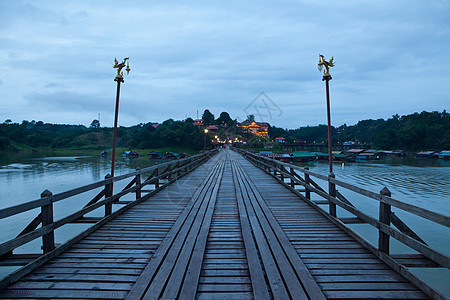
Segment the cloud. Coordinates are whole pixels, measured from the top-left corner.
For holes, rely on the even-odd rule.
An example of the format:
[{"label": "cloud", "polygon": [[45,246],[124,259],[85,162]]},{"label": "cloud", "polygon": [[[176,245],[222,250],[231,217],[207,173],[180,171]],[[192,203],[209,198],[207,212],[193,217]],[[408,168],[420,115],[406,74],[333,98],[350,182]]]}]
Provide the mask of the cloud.
[{"label": "cloud", "polygon": [[[396,1],[349,1],[338,3],[332,1],[220,2],[192,1],[188,4],[150,1],[133,1],[125,6],[115,1],[80,1],[76,3],[40,1],[38,5],[24,1],[2,2],[0,9],[0,72],[5,92],[0,97],[0,118],[40,119],[50,122],[64,120],[80,122],[80,115],[88,115],[84,124],[89,125],[93,116],[100,112],[104,123],[112,124],[115,94],[113,59],[130,56],[132,70],[122,88],[120,118],[124,125],[175,118],[196,117],[196,111],[208,108],[216,114],[227,110],[233,118],[240,116],[247,104],[262,91],[266,92],[285,113],[279,118],[272,120],[277,126],[295,128],[324,122],[324,86],[317,68],[318,54],[335,57],[336,67],[332,69],[331,98],[333,124],[352,124],[363,118],[376,118],[424,110],[441,110],[446,108],[450,89],[446,83],[449,77],[444,71],[449,68],[450,21],[446,13],[450,7],[448,2]],[[39,102],[41,107],[29,108]]]}]

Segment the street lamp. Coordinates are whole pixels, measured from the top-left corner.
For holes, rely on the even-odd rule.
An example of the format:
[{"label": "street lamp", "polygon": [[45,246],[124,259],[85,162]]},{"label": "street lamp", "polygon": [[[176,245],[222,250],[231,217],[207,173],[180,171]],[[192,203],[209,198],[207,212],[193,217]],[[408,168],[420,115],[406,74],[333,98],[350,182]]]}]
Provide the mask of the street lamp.
[{"label": "street lamp", "polygon": [[208,129],[204,129],[204,134],[205,132],[204,139],[204,149],[206,149],[206,138],[208,131]]},{"label": "street lamp", "polygon": [[323,55],[319,55],[319,61],[318,65],[319,71],[322,71],[323,67],[325,67],[324,73],[322,81],[325,81],[326,85],[326,92],[327,108],[328,130],[328,143],[329,165],[329,172],[331,173],[333,172],[332,165],[332,151],[331,128],[331,120],[330,111],[329,82],[332,78],[330,74],[329,73],[329,69],[330,67],[334,67],[334,57],[333,57],[328,61],[325,60]]},{"label": "street lamp", "polygon": [[114,80],[115,81],[117,82],[117,89],[116,98],[115,111],[114,130],[113,137],[112,160],[111,173],[111,177],[114,177],[115,159],[116,146],[117,130],[118,116],[119,102],[120,88],[120,84],[124,82],[122,69],[124,68],[126,63],[126,70],[128,75],[130,71],[131,70],[129,66],[129,57],[126,57],[120,64],[117,60],[117,58],[115,58],[115,63],[113,67],[113,68],[117,68],[117,75]]}]

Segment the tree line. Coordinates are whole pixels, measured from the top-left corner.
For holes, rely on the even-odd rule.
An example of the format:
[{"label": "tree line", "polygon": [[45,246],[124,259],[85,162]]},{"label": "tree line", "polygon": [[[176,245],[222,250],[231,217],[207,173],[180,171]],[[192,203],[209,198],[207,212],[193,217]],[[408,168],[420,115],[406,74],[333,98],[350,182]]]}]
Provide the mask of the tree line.
[{"label": "tree line", "polygon": [[[363,120],[354,125],[348,126],[346,124],[336,127],[331,128],[333,143],[342,143],[350,141],[356,142],[360,144],[368,144],[370,147],[378,149],[400,149],[409,151],[450,149],[450,114],[445,111],[439,112],[435,111],[431,112],[422,111],[424,112],[400,116],[397,114],[386,120],[382,119],[373,119]],[[285,137],[287,141],[292,142],[300,140],[307,143],[319,143],[327,141],[327,125],[313,126],[301,127],[297,129],[286,130],[281,128],[273,127],[269,127],[269,135],[273,137],[278,136]]]},{"label": "tree line", "polygon": [[[439,149],[450,149],[450,114],[445,111],[422,112],[401,116],[397,114],[386,120],[382,119],[371,119],[359,121],[357,124],[348,126],[345,124],[338,127],[332,127],[332,135],[333,143],[341,143],[352,141],[378,149],[401,149],[411,151]],[[98,121],[94,120],[89,127],[81,125],[70,125],[52,124],[25,120],[21,123],[15,123],[7,120],[0,125],[0,149],[25,146],[34,148],[45,147],[59,148],[91,146],[109,148],[112,144],[113,128],[101,127]],[[205,135],[203,126],[195,126],[192,117],[182,121],[177,121],[169,119],[159,124],[153,122],[143,123],[129,127],[118,127],[118,146],[137,148],[158,148],[170,146],[178,146],[196,150],[203,149]],[[270,138],[284,137],[287,142],[301,141],[307,143],[321,143],[327,141],[327,125],[322,125],[301,127],[296,129],[285,129],[270,125],[268,131]],[[254,143],[256,137],[244,133],[236,127],[237,121],[232,119],[227,112],[222,112],[217,119],[207,108],[202,116],[204,126],[215,125],[219,128],[217,134],[221,137],[228,137],[241,136],[248,139],[252,138]],[[246,121],[253,121],[255,117],[250,115]],[[259,143],[267,142],[271,139],[261,139]]]}]

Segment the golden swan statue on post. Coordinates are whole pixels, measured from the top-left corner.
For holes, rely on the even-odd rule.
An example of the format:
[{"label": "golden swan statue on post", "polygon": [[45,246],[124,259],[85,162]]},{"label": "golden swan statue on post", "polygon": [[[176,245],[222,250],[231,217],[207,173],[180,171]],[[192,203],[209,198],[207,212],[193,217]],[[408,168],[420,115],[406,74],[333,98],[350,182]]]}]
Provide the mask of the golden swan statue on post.
[{"label": "golden swan statue on post", "polygon": [[115,59],[115,63],[113,67],[113,68],[117,68],[117,74],[116,78],[123,78],[123,74],[122,70],[125,66],[125,63],[127,63],[127,69],[126,67],[127,75],[131,69],[130,70],[129,63],[129,57],[126,58],[124,58],[124,59],[120,64],[117,59],[116,57]]},{"label": "golden swan statue on post", "polygon": [[335,66],[333,61],[334,59],[333,55],[332,58],[328,61],[325,60],[323,55],[320,55],[319,53],[319,61],[318,65],[319,71],[322,71],[323,67],[325,67],[324,73],[323,77],[331,77],[331,75],[329,73],[329,68]]}]

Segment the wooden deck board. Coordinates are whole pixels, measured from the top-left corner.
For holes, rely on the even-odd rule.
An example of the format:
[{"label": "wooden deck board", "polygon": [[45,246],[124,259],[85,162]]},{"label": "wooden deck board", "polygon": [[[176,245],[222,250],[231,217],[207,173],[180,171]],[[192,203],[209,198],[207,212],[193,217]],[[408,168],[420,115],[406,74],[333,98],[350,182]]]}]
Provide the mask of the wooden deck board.
[{"label": "wooden deck board", "polygon": [[251,163],[245,160],[240,160],[250,176],[255,182],[264,182],[254,187],[259,190],[266,203],[307,267],[325,294],[327,298],[348,299],[382,298],[403,299],[428,298],[413,285],[374,256],[365,248],[354,240],[290,191],[260,169],[251,167]]},{"label": "wooden deck board", "polygon": [[407,280],[378,259],[359,243],[273,178],[234,152],[222,151],[218,155],[182,178],[103,226],[58,256],[0,292],[0,299],[142,299],[173,298],[188,299],[313,299],[369,299],[373,298],[406,299],[424,299],[429,298]]},{"label": "wooden deck board", "polygon": [[[179,216],[212,167],[216,163],[214,158],[158,193],[108,223],[72,247],[66,252],[40,267],[27,276],[23,280],[9,286],[8,290],[0,291],[0,298],[20,298],[25,299],[46,298],[85,298],[100,299],[104,298],[119,299],[125,298],[140,275]],[[107,291],[100,292],[91,290],[88,285],[95,287],[96,282],[101,286],[117,283],[123,283],[121,292]],[[50,291],[39,289],[32,290],[33,286],[39,285],[44,286],[52,283],[60,289],[56,291]],[[28,283],[30,287],[25,293],[23,289]],[[75,288],[78,282],[82,288]]]}]

